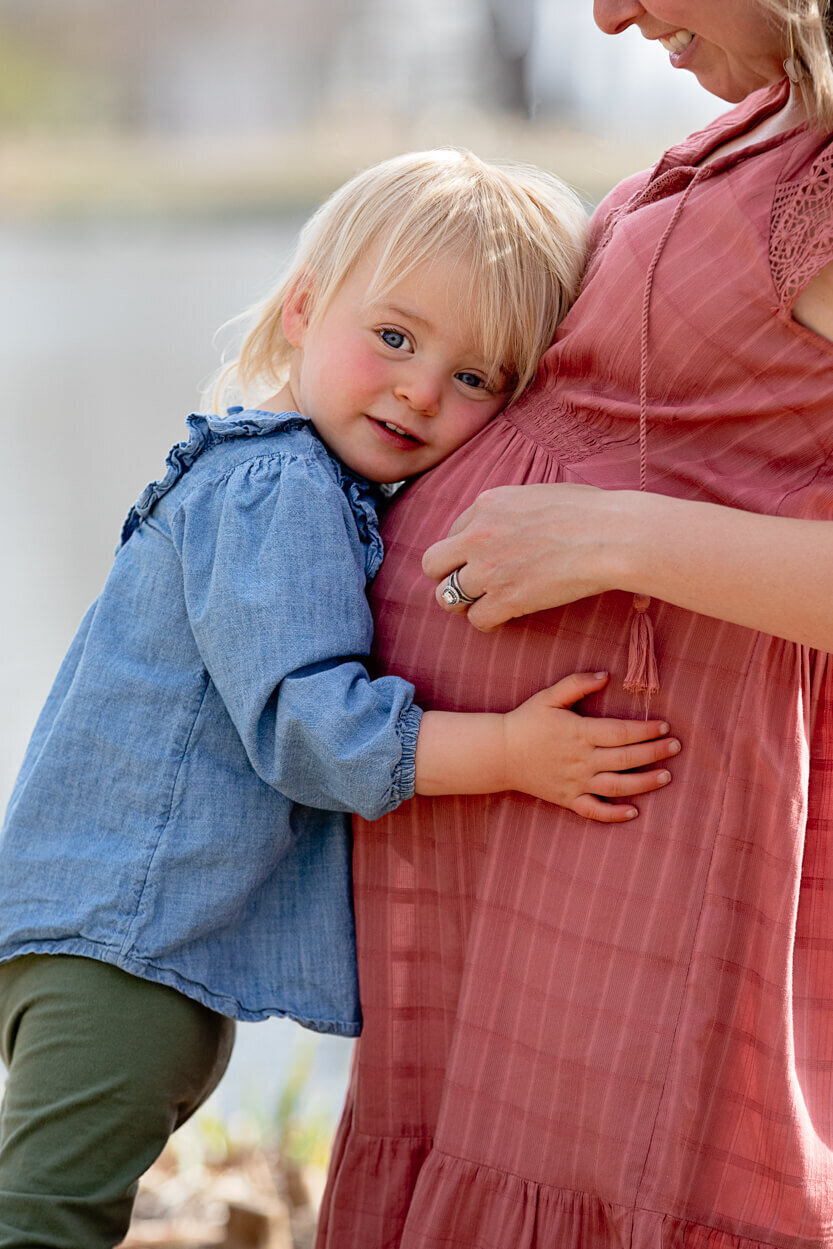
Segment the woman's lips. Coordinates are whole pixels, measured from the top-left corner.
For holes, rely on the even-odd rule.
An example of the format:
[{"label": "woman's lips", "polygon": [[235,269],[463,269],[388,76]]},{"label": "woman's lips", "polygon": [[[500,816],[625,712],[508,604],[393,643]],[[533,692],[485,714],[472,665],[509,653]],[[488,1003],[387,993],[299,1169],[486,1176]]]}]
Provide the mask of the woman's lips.
[{"label": "woman's lips", "polygon": [[680,30],[659,38],[660,45],[670,54],[671,63],[676,67],[684,67],[690,55],[690,50],[696,39],[695,34],[688,30]]}]

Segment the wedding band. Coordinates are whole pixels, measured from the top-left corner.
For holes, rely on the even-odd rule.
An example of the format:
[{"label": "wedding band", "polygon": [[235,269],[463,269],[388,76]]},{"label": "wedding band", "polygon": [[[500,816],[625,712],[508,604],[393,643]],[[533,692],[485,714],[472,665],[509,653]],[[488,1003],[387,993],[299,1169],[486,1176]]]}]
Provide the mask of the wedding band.
[{"label": "wedding band", "polygon": [[441,592],[441,597],[446,605],[453,607],[463,604],[468,605],[474,603],[476,599],[465,594],[459,585],[458,576],[459,569],[456,569],[449,575],[447,583]]}]

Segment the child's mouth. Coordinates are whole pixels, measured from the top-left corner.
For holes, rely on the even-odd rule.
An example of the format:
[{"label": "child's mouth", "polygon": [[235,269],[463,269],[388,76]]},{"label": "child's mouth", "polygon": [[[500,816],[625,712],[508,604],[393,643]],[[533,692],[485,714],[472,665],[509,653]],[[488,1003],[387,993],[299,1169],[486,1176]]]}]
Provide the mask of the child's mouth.
[{"label": "child's mouth", "polygon": [[424,445],[422,441],[403,428],[392,422],[369,417],[381,437],[392,445],[408,449]]}]

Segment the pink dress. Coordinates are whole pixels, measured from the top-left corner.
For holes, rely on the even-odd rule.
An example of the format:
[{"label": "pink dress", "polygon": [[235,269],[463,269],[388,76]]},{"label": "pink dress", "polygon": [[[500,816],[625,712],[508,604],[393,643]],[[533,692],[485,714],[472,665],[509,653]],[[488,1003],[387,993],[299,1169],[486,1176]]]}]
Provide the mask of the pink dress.
[{"label": "pink dress", "polygon": [[[789,642],[656,602],[652,606],[661,684],[651,714],[666,715],[685,745],[669,789],[640,799],[636,823],[613,829],[515,794],[412,801],[384,820],[356,824],[355,885],[364,1027],[321,1215],[319,1249],[707,1249],[832,1249],[833,1233],[833,659]],[[631,596],[611,593],[522,619],[489,636],[436,609],[418,560],[481,490],[503,483],[580,482],[616,490],[639,485],[640,326],[647,271],[656,258],[648,327],[647,489],[774,514],[833,519],[833,345],[792,321],[790,307],[807,280],[833,258],[833,142],[802,128],[699,166],[704,156],[784,103],[782,87],[760,93],[614,192],[596,217],[596,247],[583,293],[559,333],[534,392],[405,494],[386,522],[387,557],[375,589],[379,665],[412,679],[425,708],[502,710],[573,670],[611,669],[615,679],[587,711],[639,718],[642,701],[623,690]],[[685,192],[685,206],[658,250]]]}]

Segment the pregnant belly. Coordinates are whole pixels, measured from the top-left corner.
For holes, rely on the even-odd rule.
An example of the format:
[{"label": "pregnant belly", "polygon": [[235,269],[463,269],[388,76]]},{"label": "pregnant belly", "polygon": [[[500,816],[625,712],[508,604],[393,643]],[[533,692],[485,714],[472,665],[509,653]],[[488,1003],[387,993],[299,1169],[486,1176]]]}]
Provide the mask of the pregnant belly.
[{"label": "pregnant belly", "polygon": [[[626,668],[631,595],[619,593],[608,594],[511,621],[493,634],[481,634],[469,625],[465,616],[445,613],[434,601],[435,584],[422,573],[421,562],[425,548],[446,535],[453,521],[482,491],[499,485],[560,480],[563,475],[557,462],[507,425],[494,424],[479,438],[422,479],[411,485],[391,508],[383,527],[386,557],[370,596],[377,628],[373,658],[378,671],[393,672],[415,683],[418,703],[426,709],[463,710],[505,710],[571,672],[607,669],[623,678]],[[625,693],[614,678],[611,689],[593,701],[594,710],[616,706],[604,714],[643,716],[643,704]]]}]

